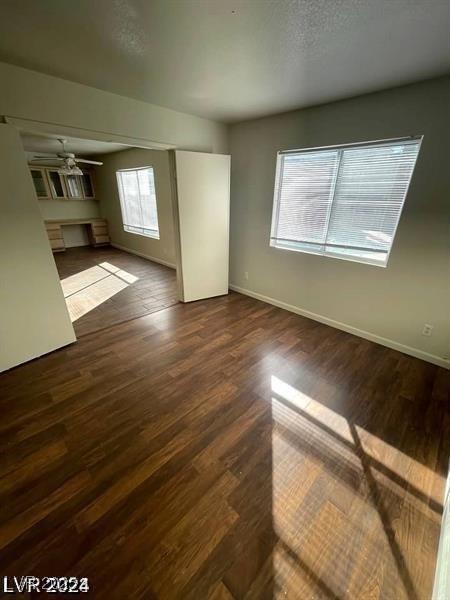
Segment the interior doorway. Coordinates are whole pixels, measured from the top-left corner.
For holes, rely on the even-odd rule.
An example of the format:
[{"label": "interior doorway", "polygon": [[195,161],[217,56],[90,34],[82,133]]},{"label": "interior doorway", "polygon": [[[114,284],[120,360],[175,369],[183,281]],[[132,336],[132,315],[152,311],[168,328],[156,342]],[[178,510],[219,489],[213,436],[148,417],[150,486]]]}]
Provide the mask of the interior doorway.
[{"label": "interior doorway", "polygon": [[[63,138],[65,134],[21,131],[21,137],[41,213],[55,261],[68,311],[77,337],[99,331],[110,326],[164,309],[178,302],[176,269],[177,265],[174,214],[172,203],[173,182],[167,150],[136,147],[118,143],[69,137]],[[67,162],[65,153],[75,157]],[[70,172],[72,159],[75,172]]]},{"label": "interior doorway", "polygon": [[[96,331],[115,323],[163,309],[180,301],[189,302],[228,293],[228,261],[230,156],[179,150],[168,144],[134,139],[42,123],[22,121],[8,118],[8,122],[19,130],[49,244],[54,254],[68,310],[77,336]],[[143,270],[143,260],[131,259],[129,254],[161,266]],[[104,254],[113,247],[117,265]],[[117,250],[127,254],[126,260]]]}]

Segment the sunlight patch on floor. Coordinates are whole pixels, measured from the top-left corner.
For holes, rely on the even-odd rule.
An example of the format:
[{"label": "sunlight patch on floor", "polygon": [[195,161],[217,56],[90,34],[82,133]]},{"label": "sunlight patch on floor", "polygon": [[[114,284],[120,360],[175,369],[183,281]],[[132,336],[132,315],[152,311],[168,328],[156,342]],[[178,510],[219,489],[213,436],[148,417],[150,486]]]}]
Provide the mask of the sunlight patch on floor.
[{"label": "sunlight patch on floor", "polygon": [[360,439],[361,446],[366,455],[378,463],[380,463],[380,467],[385,467],[391,477],[390,487],[399,486],[394,480],[396,475],[402,480],[406,477],[409,484],[426,496],[430,496],[436,503],[440,503],[442,499],[439,493],[440,486],[436,486],[436,478],[443,482],[445,478],[432,470],[430,468],[395,448],[377,436],[356,425],[356,430]]},{"label": "sunlight patch on floor", "polygon": [[99,266],[104,269],[112,273],[114,273],[120,270],[119,268],[115,266],[110,263],[106,262],[101,262],[103,263],[99,263]]},{"label": "sunlight patch on floor", "polygon": [[[280,541],[273,555],[273,572],[276,588],[288,598],[331,597],[350,598],[345,595],[345,584],[346,574],[340,563],[341,554],[350,553],[354,540],[350,539],[349,530],[356,540],[357,530],[346,523],[346,516],[343,508],[353,503],[353,509],[365,514],[365,532],[370,534],[369,522],[375,523],[375,528],[380,526],[377,512],[354,492],[349,485],[349,480],[356,480],[361,467],[360,462],[351,449],[303,417],[295,408],[274,397],[272,401],[272,510],[273,528]],[[372,547],[371,550],[384,551],[389,549]],[[339,477],[339,470],[344,477]]]},{"label": "sunlight patch on floor", "polygon": [[109,263],[105,262],[61,280],[61,284],[72,323],[80,318],[138,280],[139,278]]},{"label": "sunlight patch on floor", "polygon": [[118,277],[123,280],[129,284],[135,283],[139,278],[121,269],[114,273],[115,276]]},{"label": "sunlight patch on floor", "polygon": [[[281,542],[272,556],[276,589],[290,591],[295,578],[298,597],[308,597],[312,590],[327,597],[354,598],[361,592],[358,582],[352,580],[346,568],[354,561],[358,561],[360,571],[366,572],[368,583],[382,576],[388,589],[398,589],[398,598],[415,598],[415,571],[417,567],[407,550],[412,540],[420,547],[423,533],[429,527],[439,527],[440,498],[435,497],[433,486],[437,474],[428,467],[279,378],[271,376],[272,436],[272,506],[273,528]],[[414,528],[405,528],[402,523],[406,518],[415,523]],[[397,514],[399,503],[402,507],[402,515]]]},{"label": "sunlight patch on floor", "polygon": [[272,393],[298,408],[304,411],[326,428],[330,429],[335,433],[348,442],[353,443],[353,437],[347,420],[336,412],[322,404],[275,376],[271,376],[271,385]]},{"label": "sunlight patch on floor", "polygon": [[99,281],[110,275],[111,274],[99,266],[94,266],[61,280],[61,284],[65,298],[66,298]]}]

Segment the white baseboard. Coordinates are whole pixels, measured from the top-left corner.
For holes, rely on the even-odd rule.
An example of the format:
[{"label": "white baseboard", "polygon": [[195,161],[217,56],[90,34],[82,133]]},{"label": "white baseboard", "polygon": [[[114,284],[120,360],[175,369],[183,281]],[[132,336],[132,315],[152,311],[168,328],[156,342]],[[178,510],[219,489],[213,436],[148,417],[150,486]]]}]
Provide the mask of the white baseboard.
[{"label": "white baseboard", "polygon": [[141,257],[146,259],[163,265],[176,270],[176,265],[162,259],[158,258],[145,254],[115,243],[111,242],[110,245],[116,248],[121,250]]},{"label": "white baseboard", "polygon": [[431,363],[450,370],[450,361],[443,358],[406,345],[402,344],[390,339],[382,337],[367,331],[359,329],[345,323],[340,322],[321,315],[284,302],[238,286],[230,285],[229,288],[234,291],[254,298],[294,313],[311,319],[371,341]]}]

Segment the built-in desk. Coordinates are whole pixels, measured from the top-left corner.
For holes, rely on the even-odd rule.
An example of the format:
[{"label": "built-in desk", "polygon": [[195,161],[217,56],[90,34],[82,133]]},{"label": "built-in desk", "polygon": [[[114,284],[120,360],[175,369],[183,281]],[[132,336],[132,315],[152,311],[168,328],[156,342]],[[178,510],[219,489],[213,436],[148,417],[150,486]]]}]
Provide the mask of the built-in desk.
[{"label": "built-in desk", "polygon": [[45,224],[51,247],[53,252],[60,252],[66,250],[62,229],[63,225],[86,225],[88,229],[90,244],[94,246],[99,246],[107,244],[110,242],[108,233],[107,220],[98,218],[96,219],[72,219],[62,220],[58,219],[54,220],[46,220]]}]

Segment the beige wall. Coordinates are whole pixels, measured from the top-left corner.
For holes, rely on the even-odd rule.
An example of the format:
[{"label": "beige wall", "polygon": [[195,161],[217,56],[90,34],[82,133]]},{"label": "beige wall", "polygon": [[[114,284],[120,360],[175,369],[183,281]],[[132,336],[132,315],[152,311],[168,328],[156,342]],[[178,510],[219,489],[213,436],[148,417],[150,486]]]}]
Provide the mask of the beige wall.
[{"label": "beige wall", "polygon": [[[49,131],[82,137],[83,130],[89,139],[110,139],[115,135],[142,139],[144,147],[147,140],[173,145],[183,149],[222,153],[228,150],[227,127],[222,124],[96,89],[4,63],[0,63],[0,115],[49,123]],[[68,127],[79,131],[63,131],[56,126]],[[91,132],[97,132],[104,135],[97,138]],[[32,131],[32,121],[26,129]]]},{"label": "beige wall", "polygon": [[75,341],[75,337],[66,306],[46,233],[40,213],[33,186],[18,133],[13,127],[1,124],[0,131],[0,309],[0,371],[4,370]]},{"label": "beige wall", "polygon": [[38,203],[41,214],[44,220],[51,219],[71,219],[92,218],[96,218],[100,217],[99,200],[66,200],[47,199],[49,200],[39,200]]},{"label": "beige wall", "polygon": [[[111,241],[119,246],[170,265],[175,266],[175,253],[174,230],[172,207],[172,192],[170,179],[169,156],[168,151],[162,151],[138,149],[130,149],[98,157],[105,164],[97,170],[96,179],[96,190],[100,203],[101,215],[107,219]],[[160,240],[124,231],[116,176],[117,170],[146,166],[152,166],[154,170]]]},{"label": "beige wall", "polygon": [[[232,159],[231,231],[231,263],[230,280],[233,285],[287,304],[300,312],[310,312],[317,318],[398,348],[440,364],[449,365],[450,349],[450,174],[448,144],[450,137],[450,77],[312,108],[232,125],[230,139]],[[424,134],[423,144],[387,268],[383,268],[308,254],[285,251],[269,247],[272,205],[277,150],[308,147],[405,136],[410,134]],[[421,334],[424,323],[434,324],[433,337],[425,337]]]}]

